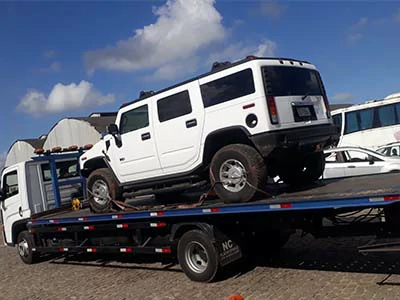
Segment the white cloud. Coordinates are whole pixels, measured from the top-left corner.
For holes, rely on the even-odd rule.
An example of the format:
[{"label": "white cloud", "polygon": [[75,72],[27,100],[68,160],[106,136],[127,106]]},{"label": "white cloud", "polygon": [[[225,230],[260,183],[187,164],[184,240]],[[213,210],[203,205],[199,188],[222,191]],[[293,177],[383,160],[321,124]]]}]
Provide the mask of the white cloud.
[{"label": "white cloud", "polygon": [[53,58],[57,56],[57,52],[55,50],[51,49],[44,51],[43,56],[47,58]]},{"label": "white cloud", "polygon": [[259,44],[256,44],[247,46],[240,42],[227,46],[224,50],[216,52],[210,55],[208,60],[208,64],[216,61],[227,61],[225,60],[233,61],[237,60],[242,59],[249,55],[253,55],[261,57],[267,57],[274,56],[277,48],[277,46],[275,42],[269,40],[265,40]]},{"label": "white cloud", "polygon": [[273,18],[278,18],[285,12],[286,8],[286,6],[280,4],[276,1],[261,1],[260,6],[261,13],[265,14]]},{"label": "white cloud", "polygon": [[351,101],[354,97],[351,93],[345,92],[341,93],[339,93],[331,97],[330,99],[334,100],[338,102],[342,102]]},{"label": "white cloud", "polygon": [[400,23],[400,10],[399,8],[395,14],[394,14],[393,18],[394,22],[399,23]]},{"label": "white cloud", "polygon": [[156,68],[155,74],[165,74],[172,73],[173,63],[195,56],[198,51],[214,43],[222,40],[227,36],[228,32],[222,25],[222,17],[216,9],[214,0],[168,0],[165,5],[153,9],[153,13],[157,16],[156,22],[139,29],[135,30],[134,35],[127,39],[118,41],[115,45],[104,48],[86,52],[84,55],[85,66],[90,74],[99,69],[126,71],[131,71]]},{"label": "white cloud", "polygon": [[363,17],[359,19],[356,23],[351,26],[351,30],[355,30],[354,31],[360,30],[366,27],[368,24],[369,23],[368,19],[369,18]]},{"label": "white cloud", "polygon": [[56,61],[56,62],[51,63],[50,67],[49,65],[49,70],[55,72],[57,72],[61,70],[61,63]]},{"label": "white cloud", "polygon": [[57,83],[52,89],[49,95],[47,97],[44,93],[34,90],[28,91],[26,95],[21,100],[16,109],[19,111],[37,116],[45,114],[62,112],[74,110],[84,107],[93,106],[98,106],[114,102],[116,98],[111,94],[103,95],[93,87],[92,83],[83,80],[78,84],[72,83],[68,85],[65,85],[61,83]]}]

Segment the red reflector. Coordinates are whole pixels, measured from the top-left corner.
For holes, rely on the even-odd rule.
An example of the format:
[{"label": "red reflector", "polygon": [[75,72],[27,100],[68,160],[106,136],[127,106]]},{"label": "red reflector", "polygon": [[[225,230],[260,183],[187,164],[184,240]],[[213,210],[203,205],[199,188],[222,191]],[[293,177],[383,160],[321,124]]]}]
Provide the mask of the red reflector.
[{"label": "red reflector", "polygon": [[61,252],[67,252],[68,250],[68,248],[59,248],[58,251]]},{"label": "red reflector", "polygon": [[130,226],[127,224],[122,224],[122,228],[128,228]]},{"label": "red reflector", "polygon": [[218,212],[221,210],[218,208],[211,208],[210,211],[214,213],[214,212]]},{"label": "red reflector", "polygon": [[243,108],[244,109],[246,109],[251,108],[255,106],[255,103],[251,103],[251,104],[244,105]]},{"label": "red reflector", "polygon": [[292,204],[290,203],[283,203],[285,204],[281,204],[281,208],[292,208]]},{"label": "red reflector", "polygon": [[98,251],[97,250],[96,248],[88,248],[87,251],[88,252],[94,253]]},{"label": "red reflector", "polygon": [[171,253],[171,249],[169,248],[162,248],[162,253],[168,254]]},{"label": "red reflector", "polygon": [[126,248],[126,252],[128,253],[132,253],[133,252],[133,248]]},{"label": "red reflector", "polygon": [[94,230],[94,226],[92,225],[88,226],[89,228],[89,230]]},{"label": "red reflector", "polygon": [[60,227],[56,229],[60,232],[68,230],[67,229],[63,227]]},{"label": "red reflector", "polygon": [[277,124],[278,122],[278,114],[276,105],[275,100],[276,99],[272,96],[268,96],[267,101],[268,108],[270,116],[271,122],[273,124]]},{"label": "red reflector", "polygon": [[400,195],[395,195],[397,196],[384,196],[384,201],[393,201],[400,200]]},{"label": "red reflector", "polygon": [[157,225],[157,227],[166,227],[167,225],[167,224],[163,222],[159,222]]}]

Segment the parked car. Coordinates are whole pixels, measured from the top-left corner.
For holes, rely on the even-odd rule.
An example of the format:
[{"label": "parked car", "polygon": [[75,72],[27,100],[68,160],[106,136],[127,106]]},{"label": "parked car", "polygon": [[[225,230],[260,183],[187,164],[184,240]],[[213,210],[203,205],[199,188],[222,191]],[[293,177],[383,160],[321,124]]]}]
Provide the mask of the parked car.
[{"label": "parked car", "polygon": [[376,151],[386,156],[400,156],[400,142],[395,142],[379,147]]},{"label": "parked car", "polygon": [[329,149],[324,151],[326,159],[325,169],[323,175],[323,179],[330,178],[346,177],[353,176],[381,173],[400,172],[400,157],[389,157],[368,149],[357,147],[340,147],[338,148]]}]

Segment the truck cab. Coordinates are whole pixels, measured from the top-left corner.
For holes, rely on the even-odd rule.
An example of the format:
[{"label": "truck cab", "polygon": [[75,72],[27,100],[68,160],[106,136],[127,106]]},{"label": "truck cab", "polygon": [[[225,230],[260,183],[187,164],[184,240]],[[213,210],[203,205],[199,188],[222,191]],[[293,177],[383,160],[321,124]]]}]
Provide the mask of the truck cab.
[{"label": "truck cab", "polygon": [[83,195],[85,180],[80,177],[79,172],[78,158],[81,154],[77,152],[65,154],[49,154],[36,157],[29,161],[24,161],[8,167],[3,170],[1,176],[1,194],[0,209],[2,222],[4,226],[4,240],[7,245],[15,245],[18,233],[25,228],[27,220],[33,215],[38,215],[42,213],[47,212],[66,206],[70,206],[72,197],[79,197]]}]

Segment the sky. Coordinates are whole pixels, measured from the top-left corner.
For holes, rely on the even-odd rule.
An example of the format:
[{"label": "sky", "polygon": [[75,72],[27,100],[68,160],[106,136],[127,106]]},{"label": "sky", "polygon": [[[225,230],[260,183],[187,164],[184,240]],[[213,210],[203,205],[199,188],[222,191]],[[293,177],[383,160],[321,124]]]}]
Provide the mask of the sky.
[{"label": "sky", "polygon": [[0,165],[13,141],[20,139],[35,138],[47,133],[56,122],[65,117],[87,116],[92,112],[102,112],[117,111],[121,104],[136,99],[141,90],[158,90],[208,71],[214,61],[234,61],[249,55],[287,57],[309,61],[317,66],[321,74],[331,103],[359,103],[373,99],[380,99],[392,93],[400,92],[400,61],[398,55],[400,47],[400,1],[307,1],[277,1],[255,0],[251,1],[217,0],[111,1],[98,2],[89,0],[84,2],[74,1],[63,2],[51,1],[0,2],[0,117],[2,129],[0,133]]}]

